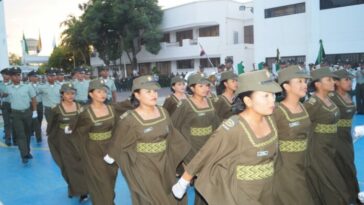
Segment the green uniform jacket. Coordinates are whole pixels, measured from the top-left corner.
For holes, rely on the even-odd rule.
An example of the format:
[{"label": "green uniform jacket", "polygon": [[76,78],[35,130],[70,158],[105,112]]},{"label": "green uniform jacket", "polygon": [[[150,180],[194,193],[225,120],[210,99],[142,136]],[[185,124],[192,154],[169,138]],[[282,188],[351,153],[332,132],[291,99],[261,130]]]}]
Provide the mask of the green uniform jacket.
[{"label": "green uniform jacket", "polygon": [[356,169],[354,161],[354,153],[353,142],[351,134],[352,118],[355,113],[356,109],[355,104],[346,102],[338,93],[334,92],[329,94],[329,96],[334,102],[340,110],[340,119],[338,122],[338,138],[336,146],[337,152],[336,158],[336,162],[339,168],[341,168],[340,172],[344,177],[351,197],[350,200],[351,203],[355,203],[359,192],[359,187],[356,175]]},{"label": "green uniform jacket", "polygon": [[171,117],[173,113],[177,108],[177,106],[180,100],[173,94],[170,95],[170,96],[165,99],[163,106],[168,112]]},{"label": "green uniform jacket", "polygon": [[219,95],[217,99],[214,102],[214,106],[217,114],[220,118],[220,119],[224,120],[230,118],[233,114],[232,109],[232,105],[227,98],[223,95]]},{"label": "green uniform jacket", "polygon": [[102,117],[96,117],[91,108],[88,105],[85,109],[81,109],[72,128],[76,136],[80,142],[80,151],[89,191],[93,205],[110,205],[114,204],[114,199],[115,195],[114,191],[117,173],[117,167],[115,164],[111,165],[107,164],[103,159],[107,152],[107,148],[111,140],[112,132],[115,121],[115,115],[112,107],[107,105],[109,114]]},{"label": "green uniform jacket", "polygon": [[329,107],[324,104],[317,96],[314,95],[304,104],[310,117],[312,124],[312,136],[308,144],[307,180],[314,200],[316,205],[339,205],[348,204],[349,197],[345,182],[334,160],[336,153],[337,155],[336,144],[338,139],[337,132],[337,123],[340,117],[340,112],[338,108],[334,103]]},{"label": "green uniform jacket", "polygon": [[160,117],[150,120],[143,120],[136,111],[131,110],[122,115],[116,125],[113,137],[113,141],[108,151],[109,155],[114,158],[121,169],[128,183],[132,196],[133,205],[170,205],[177,204],[177,200],[171,195],[171,186],[175,183],[176,179],[175,175],[177,166],[183,159],[190,149],[190,145],[173,126],[168,114],[162,107],[158,107],[160,113]]},{"label": "green uniform jacket", "polygon": [[113,103],[112,105],[114,108],[116,118],[117,122],[120,118],[119,117],[129,110],[133,110],[134,108],[131,103],[129,99],[128,99],[126,100],[125,100],[121,102]]},{"label": "green uniform jacket", "polygon": [[[70,126],[70,122],[76,117],[77,111],[67,113],[61,103],[55,107],[51,110],[50,120],[47,126],[48,143],[51,154],[56,163],[60,168],[63,176],[68,185],[69,190],[69,195],[73,196],[77,196],[88,193],[86,182],[84,175],[83,167],[81,161],[81,157],[79,151],[80,142],[76,140],[73,134],[65,134],[64,130],[65,126]],[[77,104],[77,110],[79,110],[80,106],[81,105]]]},{"label": "green uniform jacket", "polygon": [[187,166],[186,169],[189,174],[198,176],[195,182],[195,186],[210,205],[220,205],[224,204],[233,205],[272,205],[274,202],[272,184],[274,172],[274,165],[278,147],[277,134],[277,130],[272,117],[266,117],[272,132],[263,138],[257,138],[245,120],[238,115],[234,115],[223,123],[215,132]]},{"label": "green uniform jacket", "polygon": [[185,163],[187,164],[194,156],[206,142],[213,132],[220,124],[220,120],[216,113],[212,103],[208,97],[207,99],[209,107],[201,109],[197,108],[189,97],[186,99],[182,100],[178,105],[178,107],[171,117],[174,125],[179,132],[184,136],[191,146],[191,150],[184,160]]},{"label": "green uniform jacket", "polygon": [[283,205],[310,205],[314,203],[306,180],[306,160],[308,139],[310,135],[311,123],[308,113],[302,104],[300,104],[303,111],[299,113],[292,113],[284,104],[279,103],[273,114],[277,126],[278,134],[280,155],[279,153],[278,157],[282,163],[277,163],[274,184],[274,191],[276,195],[276,204]]}]

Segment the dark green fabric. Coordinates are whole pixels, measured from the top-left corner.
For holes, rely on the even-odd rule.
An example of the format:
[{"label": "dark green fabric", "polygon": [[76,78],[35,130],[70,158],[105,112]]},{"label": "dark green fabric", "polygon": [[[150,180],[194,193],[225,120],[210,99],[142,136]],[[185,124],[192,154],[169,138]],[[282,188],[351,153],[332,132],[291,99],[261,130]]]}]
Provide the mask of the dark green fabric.
[{"label": "dark green fabric", "polygon": [[16,138],[22,159],[23,158],[30,154],[30,139],[29,132],[30,134],[31,121],[32,113],[30,109],[28,109],[24,111],[20,111],[12,110],[11,112],[13,123]]}]

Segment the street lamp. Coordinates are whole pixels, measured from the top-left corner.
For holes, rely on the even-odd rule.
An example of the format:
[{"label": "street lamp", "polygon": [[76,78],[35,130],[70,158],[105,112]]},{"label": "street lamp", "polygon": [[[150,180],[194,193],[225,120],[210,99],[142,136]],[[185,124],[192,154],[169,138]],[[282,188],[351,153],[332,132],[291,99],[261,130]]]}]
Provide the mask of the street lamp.
[{"label": "street lamp", "polygon": [[254,8],[252,7],[248,7],[244,5],[240,5],[242,6],[239,6],[239,10],[242,11],[244,11],[248,8],[250,8],[251,13],[254,13]]}]

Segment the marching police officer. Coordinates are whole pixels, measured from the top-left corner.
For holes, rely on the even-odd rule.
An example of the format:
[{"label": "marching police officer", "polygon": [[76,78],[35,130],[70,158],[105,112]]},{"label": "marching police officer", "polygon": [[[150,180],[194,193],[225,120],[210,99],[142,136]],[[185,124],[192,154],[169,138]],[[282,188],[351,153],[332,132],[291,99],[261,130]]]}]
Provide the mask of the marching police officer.
[{"label": "marching police officer", "polygon": [[62,86],[65,82],[64,76],[65,74],[64,70],[61,68],[57,70],[56,73],[56,82]]},{"label": "marching police officer", "polygon": [[59,92],[61,87],[60,84],[56,83],[56,69],[52,68],[51,68],[46,71],[47,77],[47,83],[44,84],[39,86],[39,94],[41,94],[43,102],[44,110],[45,117],[47,122],[49,122],[49,116],[52,108],[58,104],[60,103],[60,92]]},{"label": "marching police officer", "polygon": [[84,105],[88,103],[88,94],[89,80],[85,80],[85,73],[84,69],[80,68],[76,68],[74,71],[75,78],[73,82],[74,88],[77,90],[75,98],[76,102],[77,102],[82,105]]},{"label": "marching police officer", "polygon": [[[14,130],[19,148],[22,160],[23,163],[27,163],[29,159],[32,159],[32,155],[30,153],[30,136],[29,136],[32,118],[37,118],[35,91],[29,84],[23,84],[21,81],[21,68],[10,68],[10,74],[13,84],[7,87],[5,94],[9,96],[11,107],[11,113],[13,122]],[[32,111],[31,111],[29,101],[32,105]]]},{"label": "marching police officer", "polygon": [[38,90],[40,85],[38,81],[38,77],[36,72],[34,70],[30,72],[29,71],[28,76],[29,84],[34,90],[36,94],[37,108],[37,113],[38,117],[36,119],[32,119],[31,132],[31,136],[35,131],[35,136],[38,143],[39,143],[42,141],[41,130],[41,125],[43,117],[43,107],[41,99],[41,97]]},{"label": "marching police officer", "polygon": [[104,80],[105,84],[107,85],[109,89],[108,90],[107,101],[105,102],[110,103],[112,102],[115,103],[117,99],[116,87],[115,84],[114,79],[110,78],[109,75],[109,70],[106,66],[99,68],[99,78]]},{"label": "marching police officer", "polygon": [[[9,97],[2,96],[1,101],[1,107],[4,124],[5,140],[5,142],[7,146],[11,146],[11,132],[12,128],[11,121],[11,109],[10,104]],[[1,69],[1,73],[3,78],[3,82],[0,83],[0,92],[2,95],[5,91],[7,86],[9,86],[12,84],[10,79],[9,70],[10,69],[6,68],[2,70]],[[13,144],[16,145],[16,142],[14,134],[13,137]]]}]

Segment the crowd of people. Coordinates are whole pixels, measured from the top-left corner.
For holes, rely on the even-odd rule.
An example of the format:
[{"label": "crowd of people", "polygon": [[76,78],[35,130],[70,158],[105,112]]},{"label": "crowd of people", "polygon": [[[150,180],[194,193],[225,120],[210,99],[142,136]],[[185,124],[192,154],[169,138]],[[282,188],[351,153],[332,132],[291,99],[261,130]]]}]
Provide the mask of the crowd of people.
[{"label": "crowd of people", "polygon": [[[177,205],[187,204],[186,191],[190,185],[195,187],[195,205],[202,205],[245,205],[289,205],[296,204],[309,205],[342,205],[361,204],[354,160],[354,153],[351,129],[354,114],[362,114],[364,103],[360,102],[355,105],[350,94],[354,76],[346,69],[333,69],[324,66],[309,73],[298,65],[290,65],[278,72],[276,78],[266,70],[247,72],[238,76],[231,68],[223,68],[213,80],[200,71],[189,75],[187,81],[180,75],[172,77],[170,83],[171,93],[162,106],[157,104],[159,84],[152,75],[143,75],[133,79],[130,98],[120,102],[116,100],[116,87],[106,67],[99,68],[97,78],[90,80],[89,71],[80,68],[75,70],[72,81],[62,81],[63,70],[47,69],[47,83],[39,83],[35,72],[28,73],[28,83],[21,82],[21,70],[17,68],[5,69],[1,71],[4,81],[0,88],[4,123],[5,141],[8,146],[18,145],[22,162],[26,164],[33,158],[30,151],[30,137],[34,135],[39,143],[42,139],[41,127],[43,112],[47,122],[48,145],[52,156],[68,186],[68,197],[79,197],[80,203],[90,198],[94,205],[114,205],[116,179],[119,168],[128,183],[133,205]],[[360,90],[364,80],[363,70],[357,72],[357,101],[362,99]],[[364,134],[363,127],[357,126],[355,136]],[[281,97],[278,103],[275,97],[279,92]]]}]

